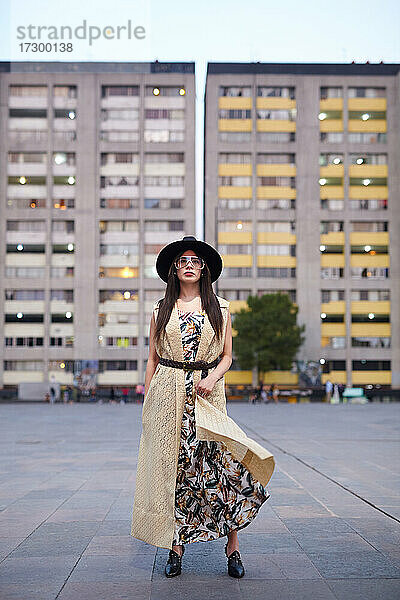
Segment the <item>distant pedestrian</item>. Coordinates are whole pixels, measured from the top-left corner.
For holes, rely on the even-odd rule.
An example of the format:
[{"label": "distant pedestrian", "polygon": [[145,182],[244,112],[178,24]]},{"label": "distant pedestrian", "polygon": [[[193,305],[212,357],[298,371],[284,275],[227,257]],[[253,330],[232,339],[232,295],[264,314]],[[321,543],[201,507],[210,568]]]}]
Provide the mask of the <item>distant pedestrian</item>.
[{"label": "distant pedestrian", "polygon": [[326,400],[329,404],[330,402],[333,389],[333,383],[328,379],[326,382],[325,386],[326,396]]},{"label": "distant pedestrian", "polygon": [[53,404],[55,403],[56,395],[56,391],[54,387],[52,385],[50,388],[50,403]]},{"label": "distant pedestrian", "polygon": [[122,390],[122,396],[120,400],[120,404],[125,404],[128,399],[129,392],[129,388],[125,387]]},{"label": "distant pedestrian", "polygon": [[339,394],[340,398],[340,401],[343,401],[343,393],[345,389],[345,385],[342,383],[340,383],[338,387]]},{"label": "distant pedestrian", "polygon": [[340,402],[339,391],[338,385],[335,382],[334,386],[333,397],[332,395],[331,403],[337,404]]},{"label": "distant pedestrian", "polygon": [[273,384],[272,387],[272,397],[275,404],[278,404],[279,402],[279,388],[277,384]]},{"label": "distant pedestrian", "polygon": [[63,397],[63,401],[64,403],[68,403],[70,395],[68,387],[64,389]]},{"label": "distant pedestrian", "polygon": [[47,392],[46,391],[45,398],[45,402],[49,402],[50,404],[50,394]]}]

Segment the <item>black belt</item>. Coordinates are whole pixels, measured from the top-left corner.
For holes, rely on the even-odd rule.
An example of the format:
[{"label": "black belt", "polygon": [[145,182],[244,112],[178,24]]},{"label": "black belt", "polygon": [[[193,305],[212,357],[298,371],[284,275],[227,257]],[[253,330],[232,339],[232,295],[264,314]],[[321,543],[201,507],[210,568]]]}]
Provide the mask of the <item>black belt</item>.
[{"label": "black belt", "polygon": [[219,363],[219,357],[213,361],[209,363],[205,361],[201,360],[197,361],[177,361],[170,359],[159,357],[159,362],[161,365],[168,366],[176,368],[182,368],[184,371],[201,370],[205,373],[206,377],[208,374],[208,369],[217,366]]}]

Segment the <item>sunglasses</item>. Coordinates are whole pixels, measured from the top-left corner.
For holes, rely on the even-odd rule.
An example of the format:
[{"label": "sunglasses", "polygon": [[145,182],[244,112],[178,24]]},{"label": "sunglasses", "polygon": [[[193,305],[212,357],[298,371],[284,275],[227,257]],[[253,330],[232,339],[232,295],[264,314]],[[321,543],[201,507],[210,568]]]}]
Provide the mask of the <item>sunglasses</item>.
[{"label": "sunglasses", "polygon": [[195,269],[203,269],[205,264],[202,258],[201,257],[191,256],[184,256],[186,257],[181,257],[175,262],[175,266],[178,270],[179,269],[183,268],[189,265],[189,261]]}]

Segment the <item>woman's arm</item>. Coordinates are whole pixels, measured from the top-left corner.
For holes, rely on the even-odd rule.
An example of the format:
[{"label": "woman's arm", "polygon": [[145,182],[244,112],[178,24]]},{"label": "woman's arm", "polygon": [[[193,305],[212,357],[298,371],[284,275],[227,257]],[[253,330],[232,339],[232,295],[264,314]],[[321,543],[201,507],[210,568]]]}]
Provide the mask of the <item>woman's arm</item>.
[{"label": "woman's arm", "polygon": [[145,377],[145,389],[144,396],[145,398],[149,386],[159,361],[159,358],[157,354],[154,341],[155,321],[153,312],[150,324],[149,339],[149,353],[146,370]]}]

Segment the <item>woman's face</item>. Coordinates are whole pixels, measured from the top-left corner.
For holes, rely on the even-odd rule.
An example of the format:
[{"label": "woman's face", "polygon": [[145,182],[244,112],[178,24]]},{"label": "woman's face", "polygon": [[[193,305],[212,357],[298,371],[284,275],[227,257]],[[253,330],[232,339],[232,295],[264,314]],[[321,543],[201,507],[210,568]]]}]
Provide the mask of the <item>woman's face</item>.
[{"label": "woman's face", "polygon": [[[195,266],[191,262],[187,263],[184,259],[182,262],[182,267],[180,268],[175,267],[179,281],[186,283],[193,282],[191,283],[197,282],[200,280],[202,269]],[[197,254],[192,250],[187,250],[182,254],[180,258],[189,257],[197,257]]]}]

